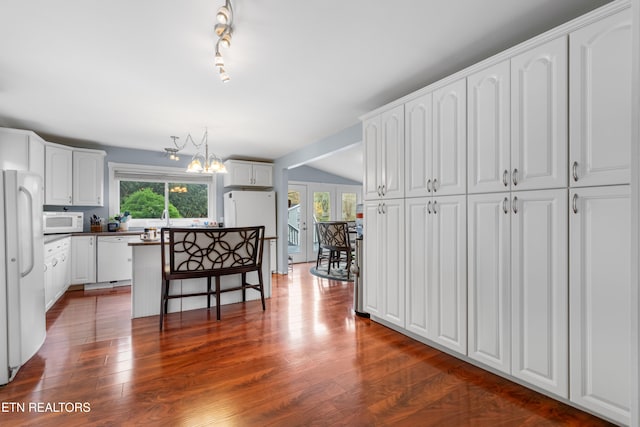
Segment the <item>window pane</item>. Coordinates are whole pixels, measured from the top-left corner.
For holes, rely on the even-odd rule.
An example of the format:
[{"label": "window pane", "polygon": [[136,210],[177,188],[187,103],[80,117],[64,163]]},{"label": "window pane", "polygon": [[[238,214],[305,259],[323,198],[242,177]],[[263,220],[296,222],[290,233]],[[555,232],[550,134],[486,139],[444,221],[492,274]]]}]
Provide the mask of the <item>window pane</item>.
[{"label": "window pane", "polygon": [[155,219],[160,218],[165,207],[164,190],[165,184],[161,183],[132,181],[128,181],[120,180],[120,212],[123,213],[126,211],[130,212],[132,218],[137,219]]},{"label": "window pane", "polygon": [[342,193],[342,220],[347,221],[355,221],[356,217],[356,193]]},{"label": "window pane", "polygon": [[301,237],[301,217],[300,192],[288,190],[288,253],[299,253],[301,249],[300,241]]},{"label": "window pane", "polygon": [[[208,218],[208,184],[169,183],[170,218]],[[176,209],[176,215],[175,217],[172,208]]]},{"label": "window pane", "polygon": [[313,196],[314,200],[314,214],[315,220],[319,222],[324,221],[328,221],[331,219],[330,192],[314,192]]}]

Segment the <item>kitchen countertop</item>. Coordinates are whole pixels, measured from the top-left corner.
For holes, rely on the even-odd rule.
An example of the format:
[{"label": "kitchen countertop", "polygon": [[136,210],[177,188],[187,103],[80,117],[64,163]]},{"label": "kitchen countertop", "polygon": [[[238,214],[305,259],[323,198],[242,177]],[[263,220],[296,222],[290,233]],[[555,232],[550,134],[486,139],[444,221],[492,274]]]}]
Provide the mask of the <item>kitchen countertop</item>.
[{"label": "kitchen countertop", "polygon": [[[161,240],[159,238],[155,240],[142,240],[142,239],[130,241],[128,244],[130,246],[152,246],[159,245],[161,244]],[[273,236],[275,237],[265,237],[264,240],[277,240],[277,237]],[[114,234],[116,233],[112,233],[110,234]],[[136,234],[140,234],[142,233],[138,233]]]}]

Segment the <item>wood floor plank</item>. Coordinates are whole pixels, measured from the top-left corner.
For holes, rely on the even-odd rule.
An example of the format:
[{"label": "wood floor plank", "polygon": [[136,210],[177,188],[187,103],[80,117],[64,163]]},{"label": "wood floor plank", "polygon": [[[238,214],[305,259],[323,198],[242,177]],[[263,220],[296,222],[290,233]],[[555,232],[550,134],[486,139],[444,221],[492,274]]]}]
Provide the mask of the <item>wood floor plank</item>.
[{"label": "wood floor plank", "polygon": [[374,322],[354,315],[351,308],[353,284],[317,278],[307,273],[310,265],[298,264],[288,276],[274,275],[266,311],[255,301],[222,307],[222,321],[215,321],[215,311],[200,310],[168,314],[163,332],[158,331],[157,316],[130,320],[130,291],[127,287],[104,290],[68,292],[47,314],[47,340],[39,352],[22,368],[13,382],[0,388],[0,402],[36,403],[87,402],[90,412],[74,411],[7,411],[0,413],[0,425],[78,426],[97,425],[206,426],[210,425],[267,426],[369,426],[373,425],[414,426],[523,426],[608,425],[605,421],[520,386],[411,339]]}]

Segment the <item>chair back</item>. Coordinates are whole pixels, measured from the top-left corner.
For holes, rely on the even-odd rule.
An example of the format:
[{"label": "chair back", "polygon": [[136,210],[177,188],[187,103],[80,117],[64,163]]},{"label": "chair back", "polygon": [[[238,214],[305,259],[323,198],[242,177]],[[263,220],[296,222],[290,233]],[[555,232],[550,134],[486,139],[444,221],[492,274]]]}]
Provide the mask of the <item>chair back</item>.
[{"label": "chair back", "polygon": [[316,226],[320,248],[321,247],[325,249],[343,251],[351,249],[351,246],[348,231],[348,223],[345,221],[331,221],[327,222],[317,222]]},{"label": "chair back", "polygon": [[221,228],[163,228],[161,232],[161,248],[163,267],[163,278],[172,280],[174,279],[217,276],[261,270],[262,262],[265,226],[255,226],[253,227]]}]

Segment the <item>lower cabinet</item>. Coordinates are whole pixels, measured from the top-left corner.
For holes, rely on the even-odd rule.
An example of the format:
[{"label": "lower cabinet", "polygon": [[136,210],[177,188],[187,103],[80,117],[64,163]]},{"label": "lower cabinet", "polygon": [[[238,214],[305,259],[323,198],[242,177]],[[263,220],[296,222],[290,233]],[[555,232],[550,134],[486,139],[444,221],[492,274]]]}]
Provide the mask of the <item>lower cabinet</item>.
[{"label": "lower cabinet", "polygon": [[594,187],[571,190],[569,199],[570,205],[569,221],[570,251],[570,359],[571,373],[570,400],[597,413],[604,415],[622,424],[630,424],[631,384],[631,331],[632,299],[630,271],[631,264],[629,227],[631,214],[630,189],[628,185],[616,186]]},{"label": "lower cabinet", "polygon": [[369,237],[364,240],[364,273],[363,277],[365,290],[365,308],[371,314],[400,327],[405,327],[405,290],[404,275],[405,269],[404,246],[404,199],[387,199],[366,202],[364,209],[364,235]]},{"label": "lower cabinet", "polygon": [[45,299],[46,309],[51,308],[60,297],[65,293],[69,286],[71,273],[70,268],[70,236],[53,242],[46,243],[44,250],[44,277]]},{"label": "lower cabinet", "polygon": [[93,234],[88,236],[72,236],[71,247],[71,256],[72,260],[70,284],[84,284],[96,282],[96,238]]}]

